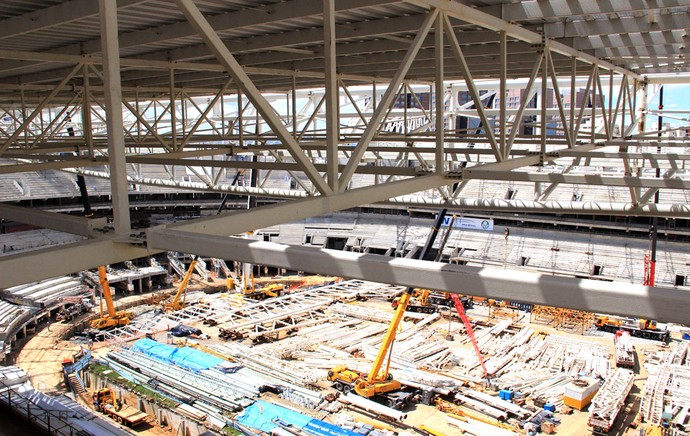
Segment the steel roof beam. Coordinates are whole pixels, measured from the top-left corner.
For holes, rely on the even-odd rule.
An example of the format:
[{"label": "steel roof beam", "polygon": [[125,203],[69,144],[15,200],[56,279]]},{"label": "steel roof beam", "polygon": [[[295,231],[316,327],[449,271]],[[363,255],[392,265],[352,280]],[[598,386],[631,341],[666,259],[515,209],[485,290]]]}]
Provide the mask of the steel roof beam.
[{"label": "steel roof beam", "polygon": [[148,245],[157,250],[173,250],[220,258],[230,253],[239,261],[336,276],[457,293],[588,311],[634,316],[670,322],[686,323],[690,305],[690,296],[688,291],[673,288],[647,287],[642,285],[607,282],[516,270],[458,265],[409,259],[281,244],[231,237],[225,238],[169,229],[161,229],[149,234]]},{"label": "steel roof beam", "polygon": [[647,16],[637,17],[628,17],[616,19],[612,18],[604,20],[588,20],[566,21],[547,23],[543,25],[544,33],[550,38],[579,37],[589,37],[599,35],[613,35],[635,33],[662,32],[675,31],[683,31],[690,28],[690,18],[687,13],[673,13],[671,14],[662,14],[658,16],[657,21],[653,24],[649,24]]},{"label": "steel roof beam", "polygon": [[650,10],[690,6],[690,0],[619,0],[597,1],[563,0],[538,0],[529,2],[505,3],[494,6],[481,7],[480,11],[494,15],[508,21],[516,21],[554,19],[567,19],[576,16],[584,16],[600,14],[634,12],[644,12]]}]

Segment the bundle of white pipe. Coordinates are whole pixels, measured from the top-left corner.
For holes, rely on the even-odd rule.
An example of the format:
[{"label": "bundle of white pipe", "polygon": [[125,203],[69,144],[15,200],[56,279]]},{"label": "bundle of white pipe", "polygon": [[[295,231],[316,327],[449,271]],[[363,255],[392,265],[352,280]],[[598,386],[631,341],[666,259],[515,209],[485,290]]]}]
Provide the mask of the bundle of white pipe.
[{"label": "bundle of white pipe", "polygon": [[398,421],[403,421],[407,418],[407,414],[359,396],[354,394],[349,393],[340,397],[339,401],[351,404],[373,413],[379,414]]}]

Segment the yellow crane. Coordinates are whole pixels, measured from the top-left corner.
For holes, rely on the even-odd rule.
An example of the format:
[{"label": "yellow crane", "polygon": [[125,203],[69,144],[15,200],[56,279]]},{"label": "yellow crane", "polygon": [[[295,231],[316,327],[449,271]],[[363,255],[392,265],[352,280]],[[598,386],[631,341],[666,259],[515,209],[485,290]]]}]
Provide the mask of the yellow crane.
[{"label": "yellow crane", "polygon": [[162,306],[165,311],[175,311],[183,309],[186,305],[186,289],[189,281],[193,273],[195,267],[198,260],[198,256],[194,256],[190,265],[176,293],[173,298],[170,302],[163,302]]},{"label": "yellow crane", "polygon": [[91,327],[97,329],[105,329],[113,327],[122,326],[129,324],[130,320],[134,317],[132,313],[128,311],[116,311],[114,307],[112,295],[109,285],[105,266],[99,266],[99,281],[103,296],[105,300],[107,309],[107,314],[104,314],[102,304],[100,306],[100,314],[99,318],[92,320],[90,324]]},{"label": "yellow crane", "polygon": [[[357,395],[382,402],[395,409],[402,409],[413,399],[414,393],[402,391],[402,384],[389,373],[390,361],[393,345],[398,329],[415,289],[408,287],[400,298],[393,317],[378,353],[368,374],[350,369],[345,365],[337,365],[328,372],[328,380],[332,382],[335,388],[344,392],[354,391]],[[447,211],[446,209],[442,209],[437,216],[436,220],[419,257],[425,261],[432,247]]]}]

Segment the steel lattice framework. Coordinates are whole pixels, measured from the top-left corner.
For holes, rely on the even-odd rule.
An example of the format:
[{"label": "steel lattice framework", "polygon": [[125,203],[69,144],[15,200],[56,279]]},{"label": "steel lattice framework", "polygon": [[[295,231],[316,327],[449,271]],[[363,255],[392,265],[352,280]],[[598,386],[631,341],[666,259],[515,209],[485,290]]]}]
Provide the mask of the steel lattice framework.
[{"label": "steel lattice framework", "polygon": [[[690,158],[684,137],[651,128],[651,116],[687,118],[687,112],[649,109],[648,104],[664,84],[689,83],[685,46],[690,21],[688,0],[535,1],[383,0],[232,0],[226,1],[164,0],[17,0],[0,4],[0,176],[53,169],[110,180],[114,224],[0,204],[0,217],[87,236],[83,243],[3,257],[0,263],[0,288],[37,279],[170,250],[174,250],[286,267],[394,283],[457,291],[459,277],[469,277],[482,293],[508,296],[519,283],[522,301],[588,310],[633,313],[653,318],[685,320],[689,301],[681,291],[642,287],[619,291],[600,283],[577,279],[556,281],[534,274],[498,280],[493,272],[458,266],[429,266],[419,261],[371,260],[381,268],[364,268],[362,255],[341,257],[325,250],[302,253],[304,248],[253,243],[225,236],[357,206],[373,204],[466,210],[690,218],[686,197],[690,182],[684,166]],[[131,233],[128,189],[134,184],[285,199],[273,206]],[[475,182],[525,183],[533,193],[528,199],[485,197],[466,194]],[[586,201],[574,193],[567,201],[552,196],[563,184],[628,190],[626,200]],[[226,183],[228,172],[256,170],[256,180],[249,187]],[[272,172],[285,172],[292,182],[288,189],[269,186]],[[195,175],[194,182],[176,176],[176,167]],[[619,297],[629,298],[625,308],[615,301]]]}]

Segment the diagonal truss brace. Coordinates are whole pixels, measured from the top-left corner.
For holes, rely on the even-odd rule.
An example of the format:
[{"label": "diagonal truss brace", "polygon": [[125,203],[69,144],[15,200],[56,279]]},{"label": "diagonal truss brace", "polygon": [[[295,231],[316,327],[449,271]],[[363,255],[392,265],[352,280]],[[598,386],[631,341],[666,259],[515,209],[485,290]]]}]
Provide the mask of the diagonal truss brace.
[{"label": "diagonal truss brace", "polygon": [[333,192],[326,182],[316,169],[313,164],[303,152],[297,142],[291,135],[271,106],[261,94],[257,88],[196,6],[192,0],[175,0],[178,6],[219,61],[238,85],[240,89],[244,92],[277,136],[287,147],[293,158],[321,194],[327,195]]}]

